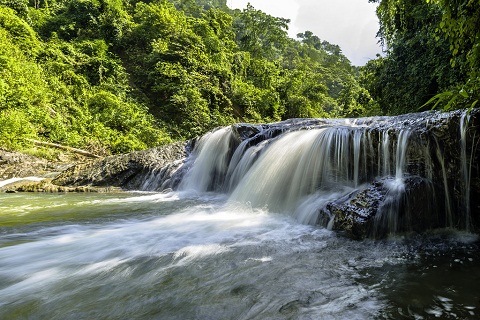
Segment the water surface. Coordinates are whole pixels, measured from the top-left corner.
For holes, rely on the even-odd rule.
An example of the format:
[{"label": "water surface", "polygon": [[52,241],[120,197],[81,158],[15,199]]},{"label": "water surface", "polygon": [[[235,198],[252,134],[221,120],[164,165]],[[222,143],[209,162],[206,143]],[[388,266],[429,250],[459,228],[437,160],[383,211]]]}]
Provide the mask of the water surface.
[{"label": "water surface", "polygon": [[231,205],[223,195],[178,193],[69,194],[0,194],[0,319],[373,319],[432,319],[476,319],[480,313],[480,257],[477,237],[467,233],[444,231],[425,236],[398,237],[383,241],[352,241],[321,227],[301,224],[290,215]]}]

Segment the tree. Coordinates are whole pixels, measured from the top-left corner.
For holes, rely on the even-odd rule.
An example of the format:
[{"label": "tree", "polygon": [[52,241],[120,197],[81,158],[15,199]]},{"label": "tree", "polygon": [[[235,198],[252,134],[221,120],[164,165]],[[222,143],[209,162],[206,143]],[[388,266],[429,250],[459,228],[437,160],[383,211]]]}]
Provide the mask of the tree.
[{"label": "tree", "polygon": [[439,6],[443,11],[442,19],[437,30],[438,35],[437,39],[443,36],[449,41],[452,54],[451,63],[452,67],[459,66],[467,77],[466,81],[460,83],[451,90],[442,93],[434,97],[430,102],[436,101],[435,106],[441,103],[445,109],[467,107],[474,108],[480,99],[480,2],[471,0],[454,1],[448,0],[427,0],[427,3],[435,4]]},{"label": "tree", "polygon": [[289,41],[287,34],[289,19],[277,18],[269,15],[259,10],[254,9],[249,3],[246,8],[241,12],[236,12],[234,23],[234,27],[237,43],[241,51],[247,51],[251,53],[253,58],[262,57],[271,60],[277,59],[286,47]]},{"label": "tree", "polygon": [[0,8],[0,132],[6,137],[19,136],[12,144],[0,139],[0,147],[21,147],[26,138],[87,149],[99,153],[116,153],[145,148],[170,141],[170,135],[175,139],[190,139],[214,128],[240,121],[257,122],[277,121],[291,117],[357,116],[365,112],[362,103],[369,103],[369,96],[357,83],[357,71],[343,55],[339,47],[322,40],[309,31],[299,34],[300,42],[287,37],[288,20],[271,16],[248,5],[244,11],[227,9],[225,0],[168,1],[164,0],[44,0],[1,0]]},{"label": "tree", "polygon": [[[387,49],[387,57],[382,63],[382,69],[379,73],[378,82],[385,83],[384,89],[376,91],[378,100],[386,112],[394,113],[418,110],[421,106],[430,107],[424,104],[442,105],[447,108],[459,108],[473,106],[478,102],[480,84],[479,75],[480,47],[479,42],[480,4],[476,1],[427,0],[423,1],[403,0],[398,1],[388,0],[374,1],[369,2],[380,2],[377,11],[380,21],[380,36]],[[401,106],[401,100],[408,101]]]}]

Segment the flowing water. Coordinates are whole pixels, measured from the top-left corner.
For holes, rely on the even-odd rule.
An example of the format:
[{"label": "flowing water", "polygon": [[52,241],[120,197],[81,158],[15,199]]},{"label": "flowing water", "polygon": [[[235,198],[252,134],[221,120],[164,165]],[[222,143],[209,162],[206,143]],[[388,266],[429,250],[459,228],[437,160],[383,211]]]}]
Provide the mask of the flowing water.
[{"label": "flowing water", "polygon": [[184,192],[165,193],[83,194],[0,194],[0,319],[372,319],[427,318],[458,319],[475,319],[480,313],[480,257],[478,239],[472,234],[445,231],[424,238],[353,241],[325,229],[300,223],[289,215],[234,206],[222,195],[205,193],[200,196]]},{"label": "flowing water", "polygon": [[[199,139],[192,154],[178,170],[185,173],[177,191],[94,194],[0,194],[0,319],[347,319],[480,319],[480,239],[471,230],[473,211],[470,194],[474,156],[468,115],[462,115],[458,131],[458,146],[445,147],[441,137],[431,139],[425,135],[426,114],[401,118],[394,126],[389,118],[368,119],[323,121],[295,120],[280,125],[248,127],[255,134],[238,141],[234,127],[220,128]],[[388,239],[353,241],[332,230],[336,214],[328,211],[325,223],[319,223],[319,209],[367,188],[374,181],[381,181],[386,191],[373,217],[375,228],[388,230]],[[419,207],[410,206],[408,196],[412,181],[419,181],[427,195],[410,195],[426,202]],[[434,222],[436,230],[414,235],[412,227],[422,219]],[[155,190],[166,183],[151,173],[143,183],[144,189]]]}]

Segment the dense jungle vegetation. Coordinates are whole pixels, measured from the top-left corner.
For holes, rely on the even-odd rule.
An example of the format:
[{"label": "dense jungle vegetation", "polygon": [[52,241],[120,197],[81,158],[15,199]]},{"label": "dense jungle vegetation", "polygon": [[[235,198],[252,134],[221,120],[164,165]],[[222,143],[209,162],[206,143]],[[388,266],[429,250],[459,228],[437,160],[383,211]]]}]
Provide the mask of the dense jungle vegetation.
[{"label": "dense jungle vegetation", "polygon": [[30,150],[33,139],[82,148],[98,154],[121,153],[155,146],[176,140],[192,138],[218,126],[239,122],[270,122],[296,117],[349,117],[410,112],[434,107],[457,108],[474,106],[479,98],[480,77],[479,2],[471,0],[381,0],[377,10],[380,21],[379,39],[383,42],[386,53],[362,67],[353,66],[338,46],[321,40],[310,31],[301,32],[296,40],[288,37],[288,20],[271,16],[250,6],[242,10],[229,10],[225,0],[172,0],[0,0],[0,148],[11,150]]}]

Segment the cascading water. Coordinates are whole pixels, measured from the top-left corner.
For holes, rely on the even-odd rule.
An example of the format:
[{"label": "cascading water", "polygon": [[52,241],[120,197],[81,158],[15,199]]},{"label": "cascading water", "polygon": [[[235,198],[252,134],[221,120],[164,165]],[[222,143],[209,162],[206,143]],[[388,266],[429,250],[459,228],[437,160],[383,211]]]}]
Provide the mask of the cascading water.
[{"label": "cascading water", "polygon": [[[436,154],[441,170],[442,174],[443,190],[449,190],[449,187],[447,173],[444,158],[441,152],[441,150],[438,141],[434,141],[436,142]],[[453,223],[452,210],[450,196],[448,192],[445,192],[444,196],[445,200],[445,222],[446,222],[445,226],[449,228],[453,228]]]},{"label": "cascading water", "polygon": [[[471,160],[467,156],[466,137],[467,115],[462,112],[460,124],[460,169],[463,174],[462,191],[466,218],[464,223],[458,223],[452,212],[451,190],[449,186],[454,184],[448,176],[443,148],[435,135],[429,136],[425,132],[430,114],[425,113],[395,120],[387,117],[361,119],[357,121],[344,120],[320,121],[310,120],[310,122],[277,124],[273,127],[258,127],[242,140],[233,133],[235,126],[217,130],[202,137],[192,157],[195,162],[181,185],[181,189],[228,192],[230,203],[242,204],[254,208],[266,208],[273,212],[285,213],[296,217],[300,222],[312,224],[322,223],[321,214],[328,215],[328,225],[335,227],[334,219],[336,214],[327,208],[333,203],[359,201],[352,198],[371,186],[372,181],[378,181],[377,185],[380,196],[372,222],[373,230],[369,233],[373,236],[410,230],[421,221],[432,223],[432,227],[464,227],[468,230],[470,223],[469,193]],[[436,203],[439,197],[445,197],[444,205]],[[428,194],[421,201],[416,193]],[[443,217],[438,211],[445,211]],[[282,125],[282,131],[277,130]]]},{"label": "cascading water", "polygon": [[471,227],[471,221],[470,194],[471,172],[471,167],[472,159],[467,157],[467,140],[466,136],[468,125],[469,117],[469,113],[464,113],[461,118],[460,125],[461,149],[461,153],[462,173],[464,182],[463,187],[465,218],[465,222],[466,230],[469,231]]},{"label": "cascading water", "polygon": [[204,192],[218,189],[223,183],[227,169],[229,158],[231,128],[227,127],[206,134],[200,140],[194,150],[192,158],[193,164],[191,169],[186,175],[180,185],[180,189],[184,189],[193,190],[199,192]]},{"label": "cascading water", "polygon": [[[382,224],[386,225],[389,232],[394,233],[398,230],[398,216],[404,197],[405,189],[404,174],[407,148],[408,144],[408,138],[410,134],[409,130],[400,131],[397,141],[395,156],[395,175],[394,179],[389,180],[385,185],[387,189],[385,200],[381,204],[375,218],[376,230]],[[383,147],[384,165],[384,174],[388,174],[388,167],[387,162],[390,156],[388,152],[384,149],[388,149],[388,145]],[[388,138],[382,142],[384,145],[388,143]]]},{"label": "cascading water", "polygon": [[[236,125],[215,130],[198,140],[189,158],[167,165],[158,157],[160,165],[150,166],[135,178],[134,186],[143,186],[147,191],[90,194],[0,193],[0,319],[271,319],[477,319],[480,311],[480,244],[478,235],[458,230],[478,226],[479,196],[478,138],[476,117],[456,112],[445,115],[440,113],[346,120],[294,120],[268,125]],[[355,241],[326,229],[335,229],[352,238],[379,237],[411,230],[424,233],[378,241]]]},{"label": "cascading water", "polygon": [[[250,168],[229,197],[232,202],[247,203],[255,207],[268,207],[271,211],[282,212],[294,212],[305,198],[315,193],[327,200],[331,200],[330,193],[345,193],[351,190],[355,185],[351,167],[349,163],[351,150],[350,135],[351,131],[344,128],[331,127],[304,131],[297,131],[285,134],[267,148],[254,165]],[[358,164],[357,169],[352,171],[358,171]]]},{"label": "cascading water", "polygon": [[381,158],[382,159],[383,159],[381,167],[379,164],[379,171],[380,171],[381,168],[383,170],[379,173],[383,176],[386,176],[391,174],[390,164],[390,143],[389,132],[388,130],[381,132],[381,142],[379,145],[381,149],[381,157],[379,157],[379,162]]}]

